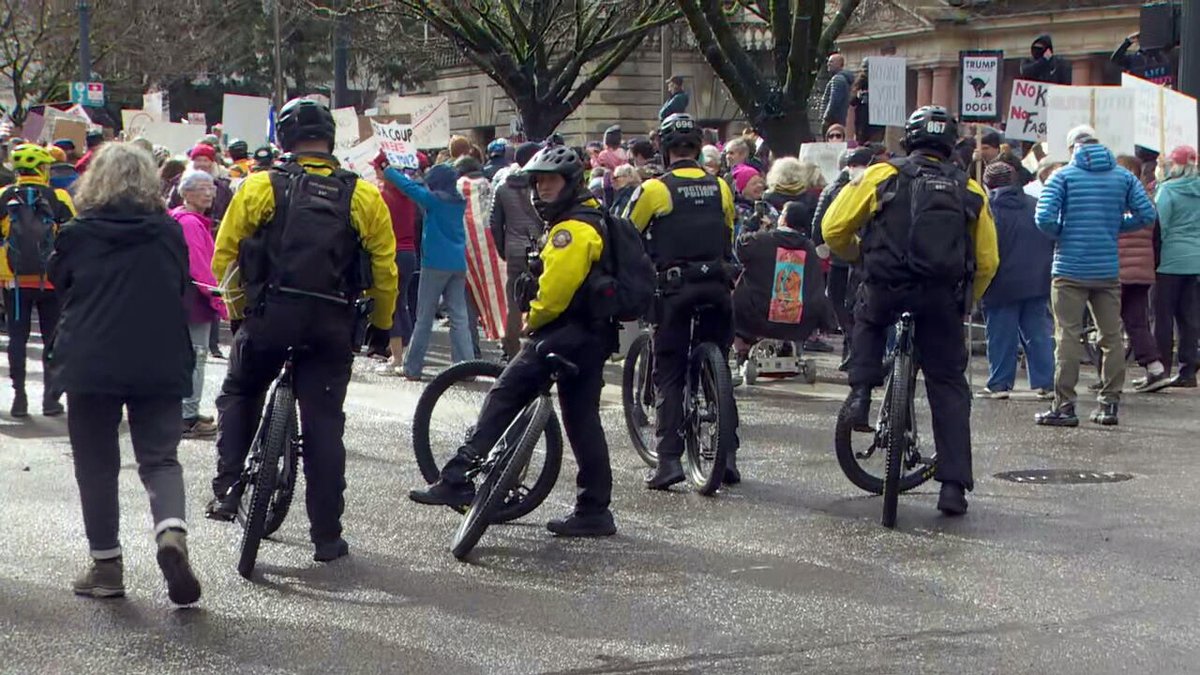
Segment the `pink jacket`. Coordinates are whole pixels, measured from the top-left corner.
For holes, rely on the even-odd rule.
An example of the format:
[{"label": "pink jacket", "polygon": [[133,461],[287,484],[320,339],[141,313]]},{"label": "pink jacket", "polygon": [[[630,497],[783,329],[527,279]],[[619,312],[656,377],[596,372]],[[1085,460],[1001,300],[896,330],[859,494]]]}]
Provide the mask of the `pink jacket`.
[{"label": "pink jacket", "polygon": [[[170,211],[170,215],[180,223],[188,247],[190,275],[193,281],[206,286],[217,286],[218,282],[211,269],[215,246],[211,231],[212,219],[202,214],[190,211],[181,206]],[[214,314],[206,318],[202,316],[205,305],[196,302],[196,307],[188,305],[189,323],[203,323],[216,317],[227,318],[227,311],[223,300],[214,296],[208,288],[193,284],[202,299]]]},{"label": "pink jacket", "polygon": [[625,150],[618,147],[614,149],[607,147],[597,155],[594,163],[599,166],[612,170],[621,165],[629,163],[628,156]]}]

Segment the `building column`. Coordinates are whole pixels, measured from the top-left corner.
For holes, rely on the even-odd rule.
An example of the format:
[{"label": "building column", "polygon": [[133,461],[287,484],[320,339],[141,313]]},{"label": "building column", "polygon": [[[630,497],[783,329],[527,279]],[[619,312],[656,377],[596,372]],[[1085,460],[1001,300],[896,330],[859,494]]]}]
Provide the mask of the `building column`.
[{"label": "building column", "polygon": [[932,69],[926,68],[919,68],[917,74],[917,97],[916,104],[918,108],[932,104],[933,94],[933,73]]},{"label": "building column", "polygon": [[1093,84],[1092,74],[1093,70],[1093,61],[1091,57],[1087,56],[1075,59],[1071,62],[1072,72],[1072,84],[1078,86],[1087,86]]},{"label": "building column", "polygon": [[944,66],[933,69],[932,76],[932,104],[942,106],[953,112],[956,107],[955,74],[956,68]]}]

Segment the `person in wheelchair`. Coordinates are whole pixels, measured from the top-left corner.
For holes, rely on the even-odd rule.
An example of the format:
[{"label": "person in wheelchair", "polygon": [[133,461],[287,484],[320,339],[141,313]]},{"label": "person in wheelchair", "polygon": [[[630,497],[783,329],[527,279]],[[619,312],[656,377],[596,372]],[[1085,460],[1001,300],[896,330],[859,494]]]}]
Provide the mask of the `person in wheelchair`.
[{"label": "person in wheelchair", "polygon": [[785,341],[779,348],[780,355],[798,355],[796,348],[823,324],[830,310],[824,294],[825,283],[823,270],[816,246],[811,237],[812,207],[805,202],[787,202],[777,226],[739,236],[737,244],[737,256],[743,268],[733,293],[735,344],[738,367],[743,368],[750,356],[751,347],[761,339]]}]

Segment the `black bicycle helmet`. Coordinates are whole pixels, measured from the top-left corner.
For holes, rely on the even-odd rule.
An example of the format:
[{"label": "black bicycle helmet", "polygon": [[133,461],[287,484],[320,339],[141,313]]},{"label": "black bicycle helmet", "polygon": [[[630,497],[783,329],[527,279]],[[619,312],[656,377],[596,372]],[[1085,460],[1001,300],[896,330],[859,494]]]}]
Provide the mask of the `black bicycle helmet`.
[{"label": "black bicycle helmet", "polygon": [[694,151],[693,155],[698,156],[703,143],[702,131],[691,116],[684,113],[677,113],[669,116],[662,122],[659,128],[659,145],[664,155],[674,148],[691,147]]},{"label": "black bicycle helmet", "polygon": [[336,127],[332,114],[327,107],[316,101],[309,99],[293,99],[284,105],[277,116],[276,133],[279,144],[285,152],[291,152],[297,143],[308,140],[319,140],[328,142],[331,152],[334,143]]},{"label": "black bicycle helmet", "polygon": [[550,202],[542,201],[536,189],[532,193],[533,204],[545,222],[552,222],[569,208],[589,195],[584,188],[583,179],[584,169],[582,160],[576,151],[566,146],[551,146],[542,149],[524,165],[523,171],[531,175],[535,187],[538,174],[558,174],[564,178],[565,184],[557,198]]},{"label": "black bicycle helmet", "polygon": [[233,139],[227,148],[230,158],[234,160],[239,160],[247,158],[249,154],[248,142],[238,139]]},{"label": "black bicycle helmet", "polygon": [[958,123],[945,107],[937,106],[925,106],[918,109],[911,114],[905,126],[904,148],[910,153],[918,149],[932,150],[946,157],[950,156],[958,139]]}]

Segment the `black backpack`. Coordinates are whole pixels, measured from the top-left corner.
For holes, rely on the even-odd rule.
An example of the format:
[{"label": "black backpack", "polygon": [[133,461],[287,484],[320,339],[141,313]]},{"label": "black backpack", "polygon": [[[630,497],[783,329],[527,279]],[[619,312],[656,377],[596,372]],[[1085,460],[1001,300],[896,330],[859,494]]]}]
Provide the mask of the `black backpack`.
[{"label": "black backpack", "polygon": [[593,317],[624,322],[635,321],[644,317],[652,306],[657,285],[657,271],[645,248],[641,234],[630,220],[613,215],[602,209],[587,214],[587,221],[597,227],[604,243],[598,272],[594,271],[590,282]]},{"label": "black backpack", "polygon": [[903,158],[890,162],[899,172],[880,187],[878,214],[869,226],[864,238],[863,249],[869,277],[884,281],[897,282],[929,280],[956,283],[967,277],[973,257],[970,245],[967,174],[952,163],[921,159]]},{"label": "black backpack", "polygon": [[263,298],[263,291],[351,304],[362,291],[372,287],[371,262],[351,221],[351,204],[357,180],[356,174],[338,169],[328,176],[307,172],[299,163],[288,163],[271,169],[270,175],[276,208],[273,219],[242,244],[239,254],[239,264],[252,304],[258,304]]},{"label": "black backpack", "polygon": [[31,275],[45,277],[48,263],[60,225],[70,219],[70,213],[58,199],[51,187],[25,184],[8,186],[0,195],[9,223],[9,230],[5,242],[8,266],[14,275]]}]

